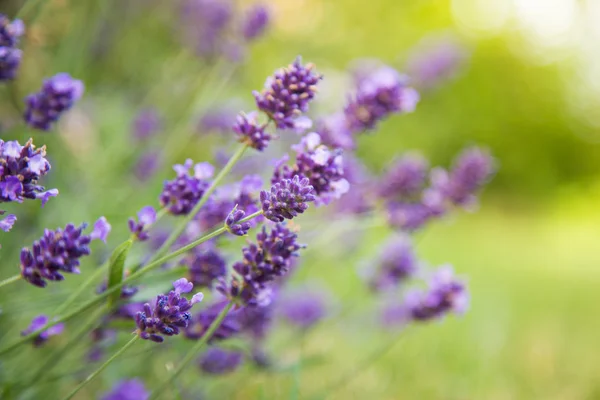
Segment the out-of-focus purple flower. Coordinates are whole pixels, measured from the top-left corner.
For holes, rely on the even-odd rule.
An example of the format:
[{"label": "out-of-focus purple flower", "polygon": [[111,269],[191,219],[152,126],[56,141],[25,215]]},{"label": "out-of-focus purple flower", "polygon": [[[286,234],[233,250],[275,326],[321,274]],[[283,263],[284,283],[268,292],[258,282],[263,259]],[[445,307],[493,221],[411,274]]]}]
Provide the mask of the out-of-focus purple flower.
[{"label": "out-of-focus purple flower", "polygon": [[269,17],[270,17],[268,8],[262,4],[256,4],[247,9],[243,23],[242,31],[245,39],[249,41],[255,39],[263,34],[269,22]]},{"label": "out-of-focus purple flower", "polygon": [[159,199],[160,203],[163,207],[167,207],[170,213],[176,215],[184,215],[188,214],[202,197],[209,185],[207,179],[211,177],[214,169],[209,163],[199,163],[194,166],[194,174],[190,175],[189,171],[193,164],[192,160],[188,159],[183,166],[179,164],[173,167],[176,172],[177,176],[174,180],[165,182],[162,192]]},{"label": "out-of-focus purple flower", "polygon": [[356,147],[355,139],[354,138],[347,119],[343,112],[338,112],[327,117],[320,121],[318,125],[317,132],[321,137],[324,144],[332,147],[333,148],[339,148],[351,150]]},{"label": "out-of-focus purple flower", "polygon": [[148,180],[153,177],[158,170],[162,165],[161,152],[153,150],[143,153],[134,165],[133,170],[134,175],[139,181],[144,182]]},{"label": "out-of-focus purple flower", "polygon": [[229,38],[226,35],[233,18],[233,3],[229,0],[184,0],[181,16],[184,32],[187,42],[194,47],[200,56],[209,58],[217,56],[223,53],[228,43]]},{"label": "out-of-focus purple flower", "polygon": [[102,216],[94,223],[93,230],[90,234],[90,238],[93,240],[98,239],[106,243],[107,238],[112,228],[110,224],[104,216]]},{"label": "out-of-focus purple flower", "polygon": [[0,46],[0,81],[11,80],[15,78],[22,59],[22,51],[16,48],[3,46]]},{"label": "out-of-focus purple flower", "polygon": [[[43,331],[36,336],[33,340],[34,346],[38,347],[44,344],[48,340],[50,336],[57,335],[61,334],[64,329],[64,324],[59,323]],[[25,330],[21,332],[22,337],[30,334],[45,326],[49,322],[49,318],[45,315],[39,315],[33,319],[29,327]]]},{"label": "out-of-focus purple flower", "polygon": [[257,244],[251,243],[242,250],[243,260],[235,263],[232,268],[240,275],[234,277],[229,283],[222,279],[217,288],[220,292],[230,299],[245,305],[268,304],[271,300],[272,295],[267,284],[279,276],[285,275],[290,268],[293,258],[298,256],[298,252],[303,246],[297,243],[297,235],[291,231],[283,224],[277,224],[268,233],[265,227],[257,235]]},{"label": "out-of-focus purple flower", "polygon": [[394,235],[388,241],[383,248],[379,262],[379,267],[373,279],[372,283],[373,287],[379,290],[398,286],[414,275],[417,271],[418,267],[418,262],[411,242],[409,238],[403,235]]},{"label": "out-of-focus purple flower", "polygon": [[145,206],[137,213],[138,219],[138,223],[131,217],[128,221],[129,230],[132,232],[139,241],[145,241],[149,239],[147,228],[151,227],[155,222],[157,217],[155,209],[151,206]]},{"label": "out-of-focus purple flower", "polygon": [[313,193],[313,188],[309,183],[309,179],[304,177],[301,179],[299,175],[295,175],[292,179],[283,179],[273,184],[270,191],[261,191],[260,198],[265,218],[275,222],[282,222],[286,219],[291,219],[298,215],[303,213],[308,207],[307,203],[315,200],[315,196]]},{"label": "out-of-focus purple flower", "polygon": [[0,138],[0,203],[5,202],[21,202],[25,199],[42,199],[42,207],[48,199],[59,194],[56,189],[45,191],[43,186],[38,185],[38,180],[49,172],[50,165],[46,158],[46,150],[45,145],[38,149],[34,146],[31,138],[23,147],[16,141],[3,142]]},{"label": "out-of-focus purple flower", "polygon": [[423,321],[440,318],[451,312],[461,314],[465,312],[468,307],[469,298],[466,285],[455,277],[452,267],[448,266],[443,266],[434,272],[429,281],[427,291],[415,291],[408,293],[405,302],[405,306],[410,317],[414,320]]},{"label": "out-of-focus purple flower", "polygon": [[230,373],[236,370],[241,364],[243,360],[243,353],[238,351],[229,351],[215,347],[211,347],[199,358],[199,365],[203,372],[210,374],[220,375]]},{"label": "out-of-focus purple flower", "polygon": [[232,210],[227,217],[225,221],[225,226],[228,232],[238,236],[246,236],[252,225],[248,222],[239,222],[244,218],[246,214],[243,210],[239,209],[238,210],[236,205]]},{"label": "out-of-focus purple flower", "polygon": [[154,308],[151,307],[149,303],[144,304],[144,311],[137,314],[135,318],[137,327],[137,334],[143,339],[150,340],[159,343],[165,341],[163,336],[171,336],[179,334],[180,330],[188,327],[191,319],[190,311],[193,305],[201,301],[204,295],[200,292],[194,295],[190,301],[180,295],[184,293],[188,293],[193,289],[193,284],[189,282],[184,277],[172,283],[175,290],[170,291],[168,295],[158,295]]},{"label": "out-of-focus purple flower", "polygon": [[488,151],[476,147],[472,147],[465,150],[458,155],[450,172],[448,173],[442,169],[437,169],[433,171],[431,177],[433,189],[439,191],[441,195],[455,205],[466,208],[470,208],[477,204],[477,199],[476,195],[478,190],[491,179],[495,171],[494,161]]},{"label": "out-of-focus purple flower", "polygon": [[86,224],[76,227],[72,224],[67,224],[64,230],[60,228],[53,231],[46,229],[43,236],[38,240],[34,241],[32,249],[24,248],[21,251],[20,263],[21,274],[25,280],[36,286],[44,288],[47,284],[47,280],[52,281],[59,281],[64,280],[63,273],[79,273],[80,258],[90,254],[90,250],[89,245],[92,239],[91,235],[83,235]]},{"label": "out-of-focus purple flower", "polygon": [[25,26],[21,19],[16,19],[12,21],[4,14],[0,14],[0,46],[10,47],[14,47],[18,44],[20,37],[24,34],[25,30]]},{"label": "out-of-focus purple flower", "polygon": [[392,163],[379,183],[378,193],[382,198],[389,199],[403,199],[408,200],[413,199],[421,194],[427,179],[429,166],[427,160],[419,154],[408,154]]},{"label": "out-of-focus purple flower", "polygon": [[149,398],[150,394],[146,389],[142,381],[136,378],[135,379],[125,380],[120,381],[116,383],[110,391],[102,396],[101,400],[146,400]]},{"label": "out-of-focus purple flower", "polygon": [[287,322],[301,329],[308,329],[317,323],[327,315],[327,301],[324,293],[314,290],[303,290],[285,296],[280,306],[281,313]]},{"label": "out-of-focus purple flower", "polygon": [[84,90],[84,84],[79,80],[73,79],[68,73],[60,73],[46,80],[45,79],[40,92],[30,95],[26,99],[26,108],[24,118],[27,124],[34,128],[42,130],[49,130],[54,122],[58,120],[62,113],[70,109],[76,101],[80,99]]},{"label": "out-of-focus purple flower", "polygon": [[314,72],[314,64],[302,65],[300,56],[294,63],[275,72],[274,76],[268,78],[265,84],[265,88],[260,92],[253,92],[256,102],[258,108],[269,116],[275,123],[277,127],[281,129],[288,128],[294,128],[294,119],[303,113],[308,111],[310,101],[314,98],[317,90],[316,86],[322,76]]},{"label": "out-of-focus purple flower", "polygon": [[366,167],[358,158],[345,154],[343,161],[343,172],[342,176],[348,181],[351,188],[348,192],[342,195],[335,203],[336,211],[343,213],[358,214],[366,213],[374,208],[374,198],[373,194],[375,191],[374,179],[371,175]]},{"label": "out-of-focus purple flower", "polygon": [[236,122],[233,126],[233,130],[238,136],[238,141],[247,145],[259,151],[263,151],[268,145],[272,137],[266,131],[265,133],[266,124],[257,124],[257,118],[258,114],[255,112],[247,114],[240,114],[237,118]]},{"label": "out-of-focus purple flower", "polygon": [[388,223],[392,226],[399,229],[407,231],[412,231],[421,227],[433,217],[436,216],[431,208],[425,204],[419,202],[413,203],[393,201],[387,203],[386,207]]},{"label": "out-of-focus purple flower", "polygon": [[[240,327],[240,332],[244,333],[256,342],[264,340],[273,325],[275,308],[272,301],[270,303],[262,306],[246,307],[241,308],[236,314]],[[275,295],[271,292],[271,298],[273,299]]]},{"label": "out-of-focus purple flower", "polygon": [[226,275],[226,261],[216,248],[209,248],[205,250],[191,252],[183,262],[189,269],[189,279],[195,286],[211,288],[216,280]]},{"label": "out-of-focus purple flower", "polygon": [[355,132],[360,132],[374,129],[377,123],[393,113],[405,113],[414,111],[419,98],[418,92],[407,86],[407,78],[401,75],[391,67],[385,66],[377,69],[359,82],[355,96],[351,98],[345,108],[345,113],[349,129]]},{"label": "out-of-focus purple flower", "polygon": [[132,132],[133,138],[139,141],[147,139],[158,133],[162,127],[161,119],[156,109],[149,108],[142,110],[137,114],[132,123]]},{"label": "out-of-focus purple flower", "polygon": [[[11,230],[17,219],[15,215],[11,214],[9,214],[1,220],[0,221],[0,230],[3,230],[4,232],[8,232]],[[0,210],[0,215],[2,215],[6,212]]]},{"label": "out-of-focus purple flower", "polygon": [[215,131],[225,133],[230,133],[232,127],[236,121],[236,116],[238,115],[238,111],[241,107],[234,106],[227,104],[206,110],[200,119],[198,124],[198,128],[201,133],[209,131]]},{"label": "out-of-focus purple flower", "polygon": [[411,53],[408,60],[406,69],[408,74],[418,87],[423,88],[430,88],[435,86],[444,81],[453,77],[464,63],[467,56],[466,50],[455,41],[446,38],[434,40],[428,39],[414,49]]},{"label": "out-of-focus purple flower", "polygon": [[[189,326],[185,329],[184,333],[187,338],[196,340],[202,337],[223,309],[227,304],[227,301],[221,301],[211,305],[205,309],[200,311],[193,316]],[[232,311],[230,310],[221,324],[209,339],[209,343],[216,341],[228,339],[240,332],[240,325],[237,318],[237,311]]]}]

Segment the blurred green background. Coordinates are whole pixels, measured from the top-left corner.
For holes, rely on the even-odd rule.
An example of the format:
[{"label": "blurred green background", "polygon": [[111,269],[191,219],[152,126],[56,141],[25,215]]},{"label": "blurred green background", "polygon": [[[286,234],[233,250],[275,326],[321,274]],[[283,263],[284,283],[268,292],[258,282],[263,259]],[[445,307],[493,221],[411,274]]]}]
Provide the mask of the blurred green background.
[{"label": "blurred green background", "polygon": [[[42,78],[64,70],[85,82],[86,96],[53,133],[34,133],[17,124],[10,91],[2,87],[2,139],[34,137],[36,144],[47,143],[53,170],[43,184],[62,193],[42,210],[37,203],[5,207],[19,216],[12,233],[0,233],[2,278],[15,274],[20,246],[40,236],[42,229],[106,216],[114,224],[109,249],[127,236],[125,220],[145,204],[154,204],[163,179],[173,175],[168,166],[189,156],[196,160],[211,159],[214,148],[229,143],[222,137],[196,135],[195,124],[202,110],[234,98],[252,109],[251,90],[262,87],[264,78],[299,54],[316,64],[325,77],[321,96],[315,102],[310,114],[321,115],[337,110],[346,98],[347,67],[359,58],[378,58],[402,71],[412,49],[428,36],[450,35],[464,45],[470,55],[457,76],[424,93],[415,113],[386,120],[375,135],[362,136],[358,153],[373,171],[381,170],[392,157],[409,149],[420,149],[436,164],[446,165],[465,144],[489,146],[500,165],[498,174],[483,196],[479,212],[435,223],[417,236],[418,254],[433,265],[449,262],[468,279],[472,293],[472,308],[466,316],[405,330],[394,348],[329,395],[337,399],[587,399],[600,398],[600,362],[596,356],[600,327],[595,306],[599,303],[600,221],[600,75],[598,51],[600,7],[595,0],[417,0],[402,2],[391,0],[272,0],[273,25],[264,37],[250,47],[243,63],[219,62],[211,65],[184,48],[176,31],[178,11],[170,0],[35,1],[28,15],[35,18],[24,41],[24,64],[12,94],[19,98],[39,87]],[[357,368],[372,351],[399,333],[379,330],[371,302],[365,299],[355,257],[346,257],[339,251],[325,252],[322,245],[317,253],[307,253],[311,271],[299,277],[325,280],[351,314],[321,323],[307,338],[301,352],[324,359],[300,370],[279,374],[244,371],[218,379],[210,393],[216,398],[282,398],[309,395],[335,381],[349,368]],[[131,167],[143,149],[131,140],[131,120],[145,106],[155,106],[164,117],[165,131],[145,148],[160,147],[165,153],[164,167],[150,183],[139,184],[131,176]],[[386,231],[374,228],[366,232],[359,250],[361,261],[376,256]],[[21,307],[21,324],[39,312],[39,290],[22,288],[28,299]],[[286,343],[285,333],[276,333],[272,345],[284,361],[296,359],[300,347]],[[1,11],[14,16],[21,3],[3,1]],[[2,296],[3,309],[11,307],[13,288]],[[100,261],[108,251],[96,244],[94,256]],[[105,390],[110,384],[109,378],[90,387]],[[76,285],[82,277],[69,277],[70,285]],[[44,292],[50,308],[52,288]]]}]

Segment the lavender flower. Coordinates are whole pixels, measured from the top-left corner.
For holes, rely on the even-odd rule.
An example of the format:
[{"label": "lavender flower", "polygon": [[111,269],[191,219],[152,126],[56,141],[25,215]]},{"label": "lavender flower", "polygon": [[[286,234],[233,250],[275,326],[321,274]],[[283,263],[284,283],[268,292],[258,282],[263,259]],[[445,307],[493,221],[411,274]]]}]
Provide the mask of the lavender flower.
[{"label": "lavender flower", "polygon": [[38,180],[42,177],[47,174],[50,169],[50,163],[45,159],[46,151],[45,145],[38,149],[34,146],[31,138],[23,147],[16,141],[3,142],[0,138],[0,203],[5,202],[11,202],[15,201],[20,203],[25,199],[41,199],[43,206],[49,198],[58,195],[58,190],[54,189],[45,191],[43,186],[38,185]]},{"label": "lavender flower", "polygon": [[150,108],[142,110],[138,113],[133,121],[132,126],[132,132],[134,139],[139,141],[147,139],[153,136],[160,131],[161,127],[161,121],[160,117],[155,109]]},{"label": "lavender flower", "polygon": [[349,128],[353,131],[362,131],[374,129],[377,123],[392,113],[407,112],[413,112],[420,97],[414,89],[407,87],[407,78],[402,76],[393,68],[385,66],[377,69],[359,82],[356,94],[349,101],[345,109],[345,113]]},{"label": "lavender flower", "polygon": [[[60,323],[53,326],[43,331],[36,336],[33,340],[34,346],[38,347],[44,344],[48,340],[50,336],[58,335],[62,333],[64,329],[64,324]],[[38,330],[43,327],[49,322],[49,318],[45,315],[39,315],[33,319],[29,327],[25,330],[21,332],[21,336],[26,336]]]},{"label": "lavender flower", "polygon": [[245,305],[267,304],[271,301],[272,295],[271,291],[267,284],[279,276],[285,275],[290,268],[293,257],[298,256],[298,250],[303,247],[296,242],[297,236],[282,224],[276,224],[268,234],[265,226],[257,235],[257,244],[252,243],[242,250],[243,260],[235,263],[232,268],[239,274],[228,283],[222,279],[217,288],[222,293],[229,298]]},{"label": "lavender flower", "polygon": [[132,217],[128,221],[129,230],[132,232],[139,241],[145,241],[149,239],[147,229],[153,225],[157,217],[155,209],[151,206],[145,206],[137,213],[138,219],[138,223]]},{"label": "lavender flower", "polygon": [[49,130],[54,122],[58,120],[62,113],[70,109],[73,105],[82,95],[84,90],[84,86],[82,82],[74,79],[68,73],[60,73],[44,81],[41,92],[30,95],[26,98],[26,108],[24,118],[27,124],[34,128],[42,130]]},{"label": "lavender flower", "polygon": [[387,203],[386,207],[388,223],[393,227],[407,231],[413,231],[420,228],[434,217],[437,215],[432,208],[427,205],[420,202],[412,203],[391,201]]},{"label": "lavender flower", "polygon": [[233,6],[231,0],[188,0],[184,2],[182,10],[182,20],[187,40],[194,47],[200,56],[207,57],[213,57],[225,51],[228,44],[228,40],[226,36],[227,31],[233,19]]},{"label": "lavender flower", "polygon": [[260,4],[256,4],[248,9],[245,16],[243,23],[242,31],[245,39],[249,41],[255,39],[263,34],[269,22],[269,11],[266,6]]},{"label": "lavender flower", "polygon": [[309,183],[309,179],[304,177],[301,180],[299,175],[295,175],[292,179],[283,179],[272,186],[270,192],[265,191],[261,191],[260,198],[265,218],[275,222],[281,222],[285,219],[291,219],[299,214],[302,214],[308,207],[307,203],[316,200],[313,192],[313,188]]},{"label": "lavender flower", "polygon": [[146,390],[142,381],[136,378],[137,379],[124,380],[117,382],[111,390],[111,391],[102,396],[101,400],[147,400],[151,394]]},{"label": "lavender flower", "polygon": [[[265,339],[273,324],[274,318],[274,313],[275,309],[272,301],[268,304],[255,306],[253,307],[244,307],[239,310],[236,316],[240,326],[240,332],[246,334],[255,342],[261,341]],[[275,295],[272,292],[270,295],[272,300]]]},{"label": "lavender flower", "polygon": [[310,328],[324,318],[327,313],[327,306],[324,294],[315,290],[306,290],[297,292],[292,295],[288,295],[284,300],[281,306],[281,313],[287,322],[301,329],[305,330]]},{"label": "lavender flower", "polygon": [[423,321],[440,318],[452,311],[461,315],[468,308],[468,294],[465,284],[454,277],[454,273],[451,266],[444,266],[437,269],[430,279],[427,292],[419,292],[415,291],[407,294],[405,304],[409,317],[414,320]]},{"label": "lavender flower", "polygon": [[248,114],[240,114],[237,118],[237,120],[233,127],[234,132],[238,135],[238,140],[243,143],[259,151],[263,151],[267,146],[272,137],[267,133],[265,132],[266,124],[259,125],[257,122],[257,112],[253,112]]},{"label": "lavender flower", "polygon": [[[221,301],[211,305],[195,314],[184,332],[185,336],[190,339],[200,339],[205,333],[226,305],[228,301]],[[237,312],[230,311],[226,316],[221,325],[220,325],[209,339],[209,343],[227,339],[239,333],[240,329],[240,325],[237,318]]]},{"label": "lavender flower", "polygon": [[188,327],[191,317],[190,311],[193,305],[201,301],[203,297],[202,293],[195,294],[190,301],[180,295],[184,293],[188,293],[193,289],[193,284],[185,279],[185,277],[173,282],[174,290],[170,291],[168,295],[158,295],[154,308],[153,310],[149,303],[144,304],[144,312],[139,312],[136,316],[137,334],[143,339],[150,340],[159,343],[165,341],[162,335],[171,336],[179,334],[180,330]]},{"label": "lavender flower", "polygon": [[394,235],[388,241],[383,249],[379,263],[379,268],[372,282],[374,288],[379,290],[397,286],[401,284],[416,273],[418,266],[416,256],[411,242],[406,236],[400,235]]},{"label": "lavender flower", "polygon": [[315,65],[311,64],[303,65],[299,56],[294,63],[276,72],[273,77],[268,79],[262,92],[253,92],[256,102],[258,108],[269,116],[275,123],[278,128],[294,128],[294,119],[302,113],[307,112],[310,101],[314,98],[317,89],[316,86],[322,76],[313,71]]},{"label": "lavender flower", "polygon": [[24,24],[20,19],[16,19],[11,22],[7,16],[3,14],[0,14],[0,46],[7,47],[14,47],[18,44],[20,37],[24,34],[25,28]]},{"label": "lavender flower", "polygon": [[437,85],[442,82],[453,77],[464,62],[467,57],[466,50],[456,42],[447,38],[434,40],[430,38],[414,49],[407,62],[407,72],[414,80],[420,88],[430,88]]},{"label": "lavender flower", "polygon": [[110,224],[104,216],[102,216],[95,222],[92,233],[89,235],[92,240],[98,239],[106,243],[109,234],[112,228]]},{"label": "lavender flower", "polygon": [[389,168],[384,177],[380,180],[378,194],[383,198],[392,199],[396,198],[405,199],[411,199],[421,194],[427,179],[428,169],[428,164],[425,158],[418,154],[408,154],[393,163]]},{"label": "lavender flower", "polygon": [[246,236],[252,225],[248,222],[239,222],[244,218],[246,213],[242,210],[237,208],[237,206],[232,209],[225,221],[225,226],[228,232],[238,236]]},{"label": "lavender flower", "polygon": [[211,347],[199,358],[199,365],[203,372],[218,375],[229,373],[235,371],[241,364],[243,360],[243,353],[238,351],[228,351],[215,347]]},{"label": "lavender flower", "polygon": [[76,227],[72,224],[67,224],[64,230],[59,228],[54,231],[46,229],[43,236],[34,242],[31,249],[25,247],[21,251],[20,261],[21,275],[27,282],[39,287],[46,287],[48,281],[64,281],[63,273],[79,273],[80,258],[90,254],[89,245],[92,239],[102,237],[102,233],[97,231],[97,225],[90,235],[83,234],[86,224]]},{"label": "lavender flower", "polygon": [[24,25],[22,21],[17,19],[11,22],[5,14],[0,14],[0,81],[9,80],[14,79],[22,58],[22,51],[16,48],[20,37],[24,32]]},{"label": "lavender flower", "polygon": [[11,80],[15,78],[22,59],[22,52],[20,49],[4,46],[0,46],[0,81]]},{"label": "lavender flower", "polygon": [[202,287],[212,288],[214,281],[226,275],[226,262],[222,255],[214,248],[210,248],[200,252],[192,252],[183,262],[189,266],[189,276],[190,280],[195,286]]},{"label": "lavender flower", "polygon": [[353,133],[349,126],[348,120],[343,112],[339,112],[323,118],[318,124],[317,132],[321,137],[324,144],[332,147],[333,148],[339,148],[351,150],[355,149],[356,145]]},{"label": "lavender flower", "polygon": [[[1,220],[0,221],[0,230],[3,230],[4,232],[8,232],[11,230],[17,219],[15,215],[11,214],[9,214]],[[6,212],[0,210],[0,215],[2,215]]]},{"label": "lavender flower", "polygon": [[177,176],[174,180],[165,182],[162,192],[159,199],[160,203],[163,207],[167,207],[170,213],[176,215],[186,215],[193,209],[197,202],[201,199],[209,185],[207,179],[211,177],[215,169],[208,163],[199,163],[194,166],[194,174],[190,176],[189,171],[193,163],[189,158],[184,165],[177,164],[173,167],[176,172]]}]

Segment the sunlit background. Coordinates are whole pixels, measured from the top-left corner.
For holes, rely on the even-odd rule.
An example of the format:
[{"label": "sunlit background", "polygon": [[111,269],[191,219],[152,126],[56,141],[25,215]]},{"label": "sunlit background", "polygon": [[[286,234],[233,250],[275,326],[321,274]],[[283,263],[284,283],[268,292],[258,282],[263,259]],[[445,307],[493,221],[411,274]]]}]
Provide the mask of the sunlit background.
[{"label": "sunlit background", "polygon": [[[95,261],[104,259],[110,249],[127,237],[126,219],[144,205],[155,204],[164,179],[173,177],[170,165],[188,158],[213,161],[216,150],[232,144],[223,135],[198,133],[197,122],[206,110],[222,105],[245,110],[253,109],[252,90],[262,88],[264,78],[299,55],[315,63],[325,78],[310,115],[330,114],[344,105],[351,79],[350,71],[375,58],[408,73],[413,59],[439,42],[450,43],[461,51],[459,65],[452,74],[421,90],[421,101],[415,113],[389,118],[375,134],[360,137],[358,154],[373,172],[381,171],[393,157],[407,150],[421,150],[434,164],[446,165],[465,145],[476,144],[489,148],[498,162],[499,172],[484,193],[476,213],[463,212],[430,225],[414,236],[419,256],[432,265],[450,263],[470,283],[471,307],[467,315],[399,331],[380,329],[376,303],[366,297],[361,272],[377,256],[387,230],[375,221],[368,227],[344,223],[324,212],[304,225],[327,224],[326,232],[315,243],[308,234],[305,267],[293,278],[297,285],[323,285],[331,291],[331,314],[299,342],[285,325],[275,332],[268,347],[282,364],[291,365],[301,354],[304,366],[263,373],[249,368],[215,379],[188,374],[183,380],[211,398],[306,398],[329,386],[328,399],[591,399],[600,397],[598,346],[600,322],[595,308],[600,301],[600,83],[600,2],[595,0],[371,0],[269,0],[273,22],[265,36],[244,50],[243,61],[209,64],[186,48],[179,9],[169,0],[29,0],[35,4],[28,15],[36,17],[24,40],[24,62],[13,92],[3,87],[0,114],[3,140],[33,136],[37,144],[46,143],[53,170],[44,183],[62,192],[43,209],[37,204],[8,205],[5,209],[18,214],[18,223],[10,233],[0,232],[2,278],[17,273],[19,249],[41,235],[43,228],[94,219],[104,214],[114,226],[108,247],[94,246]],[[64,70],[85,82],[86,94],[51,133],[35,133],[21,126],[14,103],[37,88],[43,78]],[[1,335],[15,334],[37,313],[57,306],[51,294],[82,281],[83,275],[43,292],[31,287],[12,288],[1,293],[2,308],[19,310],[2,320]],[[151,359],[143,373],[149,380],[166,372],[174,358],[164,354],[142,359],[128,358],[95,382],[81,399],[107,390],[120,376],[136,376],[136,368]],[[161,111],[164,129],[158,137],[141,145],[131,140],[131,124],[137,113],[148,106]],[[151,181],[139,182],[131,172],[141,152],[163,151],[162,167]],[[364,362],[380,344],[399,335],[401,339],[386,353],[371,362]],[[2,1],[2,12],[14,16],[22,2]],[[360,369],[349,381],[336,385],[336,381],[350,368]],[[81,363],[75,356],[62,370],[77,370]],[[23,352],[23,358],[37,358],[39,353]],[[257,163],[271,169],[267,157]],[[241,8],[254,1],[237,1]],[[40,309],[40,295],[47,303]]]}]

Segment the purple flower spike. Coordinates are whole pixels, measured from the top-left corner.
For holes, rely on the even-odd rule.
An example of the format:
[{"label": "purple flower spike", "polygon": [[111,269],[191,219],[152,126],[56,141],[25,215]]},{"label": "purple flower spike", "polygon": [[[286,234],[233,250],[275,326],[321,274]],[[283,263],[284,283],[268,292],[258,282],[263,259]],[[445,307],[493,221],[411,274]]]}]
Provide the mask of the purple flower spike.
[{"label": "purple flower spike", "polygon": [[256,120],[257,116],[256,111],[248,114],[240,114],[237,118],[237,120],[233,127],[234,132],[238,135],[238,140],[243,143],[259,151],[263,151],[268,145],[272,137],[267,133],[265,132],[266,124],[258,125]]},{"label": "purple flower spike", "polygon": [[24,25],[22,21],[17,19],[11,22],[5,14],[0,14],[0,81],[11,80],[15,78],[22,56],[22,51],[17,48],[19,38],[24,34]]},{"label": "purple flower spike", "polygon": [[379,262],[380,266],[372,282],[373,287],[378,290],[392,288],[396,287],[404,282],[409,278],[416,274],[418,266],[417,259],[411,242],[408,237],[401,235],[395,235],[390,238],[383,249],[381,257]]},{"label": "purple flower spike", "polygon": [[249,41],[255,39],[263,34],[269,22],[269,11],[266,6],[260,4],[256,4],[248,9],[244,20],[242,29],[245,39]]},{"label": "purple flower spike", "polygon": [[377,69],[359,81],[356,95],[350,100],[345,109],[345,113],[349,128],[353,131],[358,132],[374,129],[377,123],[393,113],[413,112],[420,97],[414,89],[407,87],[407,78],[401,75],[391,67],[384,66]]},{"label": "purple flower spike", "polygon": [[310,101],[314,98],[317,90],[316,86],[322,76],[314,72],[314,64],[301,65],[301,57],[298,57],[294,63],[276,72],[273,77],[270,77],[265,84],[265,89],[260,93],[256,91],[253,93],[256,101],[257,107],[269,116],[275,123],[278,128],[295,128],[294,119],[303,113],[307,112]]},{"label": "purple flower spike", "polygon": [[[33,340],[34,346],[38,347],[44,344],[48,340],[50,336],[58,335],[62,333],[64,329],[64,324],[60,323],[43,331],[36,336]],[[33,319],[29,327],[25,330],[21,332],[22,337],[30,334],[45,326],[49,320],[46,315],[39,315]]]},{"label": "purple flower spike", "polygon": [[79,273],[80,258],[90,254],[90,250],[89,245],[92,239],[91,236],[82,234],[86,226],[84,223],[80,227],[76,227],[72,224],[68,224],[63,231],[60,227],[54,231],[46,229],[43,236],[34,242],[31,249],[25,248],[21,250],[20,262],[21,274],[25,280],[34,285],[40,287],[46,287],[48,281],[60,281],[64,280],[63,273]]},{"label": "purple flower spike", "polygon": [[139,241],[145,241],[149,239],[147,229],[153,225],[156,220],[156,213],[155,209],[151,206],[144,206],[138,213],[138,220],[137,224],[133,218],[130,218],[128,221],[129,229],[135,236]]},{"label": "purple flower spike", "polygon": [[91,232],[90,236],[92,240],[98,239],[106,243],[107,237],[111,230],[111,226],[108,222],[105,216],[101,217],[95,222],[92,233]]},{"label": "purple flower spike", "polygon": [[417,83],[419,87],[427,88],[431,88],[455,76],[457,72],[464,63],[468,55],[466,49],[457,42],[451,38],[428,38],[412,52],[407,63],[407,69],[408,73]]},{"label": "purple flower spike", "polygon": [[245,222],[239,223],[244,218],[246,213],[243,210],[239,209],[238,210],[236,205],[232,210],[227,217],[225,221],[225,226],[228,232],[238,236],[246,236],[251,226],[250,222]]},{"label": "purple flower spike", "polygon": [[285,298],[281,306],[281,313],[287,322],[301,329],[309,329],[325,317],[327,313],[327,306],[326,293],[318,292],[314,290],[309,291],[299,291]]},{"label": "purple flower spike", "polygon": [[261,191],[260,198],[265,218],[275,222],[281,222],[285,219],[291,219],[299,214],[302,214],[308,207],[307,203],[315,200],[314,189],[309,183],[309,179],[304,177],[301,180],[299,174],[290,179],[284,179],[274,184],[269,192],[265,191]]},{"label": "purple flower spike", "polygon": [[[11,230],[17,219],[15,215],[11,214],[9,214],[1,220],[0,221],[0,230],[3,230],[4,232],[8,232]],[[4,214],[4,211],[0,211],[0,215]]]},{"label": "purple flower spike", "polygon": [[22,51],[16,48],[0,46],[0,81],[12,80],[16,77],[18,69],[20,65],[22,57]]},{"label": "purple flower spike", "polygon": [[233,372],[240,366],[243,360],[243,353],[238,351],[229,351],[214,347],[211,347],[202,355],[199,361],[199,365],[203,372],[211,374],[219,375]]},{"label": "purple flower spike", "polygon": [[420,194],[424,187],[427,178],[429,166],[426,159],[420,155],[416,154],[408,154],[393,163],[379,184],[379,196],[386,199],[413,199]]},{"label": "purple flower spike", "polygon": [[215,249],[209,249],[198,253],[194,252],[185,260],[184,264],[188,265],[189,269],[189,277],[194,286],[212,288],[214,281],[221,277],[225,276],[226,272],[226,262],[222,255]]},{"label": "purple flower spike", "polygon": [[176,178],[170,181],[166,181],[159,199],[162,206],[167,207],[170,213],[174,215],[184,215],[188,214],[202,197],[210,184],[206,179],[212,176],[213,167],[206,163],[198,163],[194,168],[194,175],[190,175],[189,171],[193,163],[189,158],[184,165],[175,165],[174,168],[177,174]]},{"label": "purple flower spike", "polygon": [[54,122],[58,120],[62,113],[70,109],[76,101],[80,99],[84,90],[84,86],[82,82],[72,78],[68,73],[60,73],[44,81],[41,91],[35,94],[29,95],[26,100],[26,108],[24,118],[27,124],[34,128],[42,130],[49,130]]},{"label": "purple flower spike", "polygon": [[100,400],[147,400],[151,394],[146,390],[142,381],[136,378],[137,379],[123,380],[116,383],[110,391],[102,396]]},{"label": "purple flower spike", "polygon": [[149,340],[159,343],[164,341],[164,336],[171,336],[179,334],[181,330],[187,328],[191,319],[190,311],[194,304],[202,301],[202,293],[195,294],[190,301],[180,295],[183,293],[187,293],[192,290],[193,284],[183,278],[173,282],[174,290],[170,291],[168,295],[158,295],[153,309],[149,303],[144,304],[143,311],[137,313],[135,319],[137,327],[137,333],[142,339]]},{"label": "purple flower spike", "polygon": [[24,24],[20,19],[16,19],[11,22],[7,16],[3,14],[0,14],[0,46],[9,47],[14,47],[18,44],[20,37],[24,34],[25,28]]},{"label": "purple flower spike", "polygon": [[17,141],[4,142],[0,138],[0,203],[5,202],[17,202],[21,203],[25,199],[35,199],[40,198],[43,206],[49,197],[56,196],[59,192],[55,189],[44,192],[44,187],[38,184],[38,180],[49,172],[50,168],[50,163],[45,159],[46,151],[45,145],[38,149],[34,146],[31,139],[22,147]]}]

